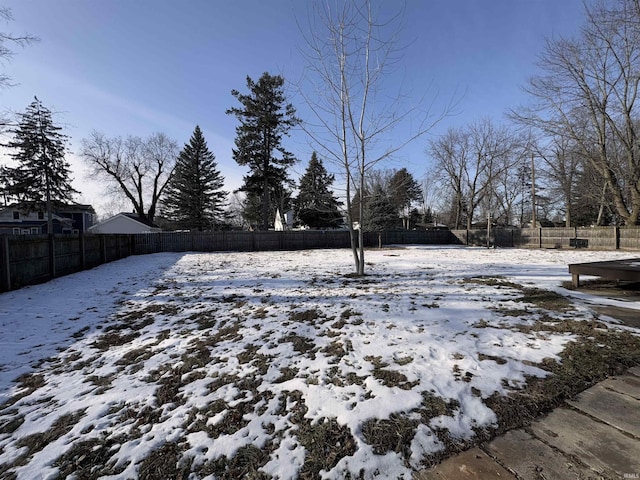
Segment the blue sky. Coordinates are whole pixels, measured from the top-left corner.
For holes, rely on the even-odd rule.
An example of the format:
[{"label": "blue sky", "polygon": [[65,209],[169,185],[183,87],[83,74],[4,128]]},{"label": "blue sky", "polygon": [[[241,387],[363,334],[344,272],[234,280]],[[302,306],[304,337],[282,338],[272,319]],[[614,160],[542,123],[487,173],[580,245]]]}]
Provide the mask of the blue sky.
[{"label": "blue sky", "polygon": [[[239,187],[246,170],[231,160],[236,120],[224,112],[237,103],[230,93],[233,88],[245,92],[246,75],[256,79],[265,71],[298,81],[305,66],[298,49],[305,47],[296,20],[304,25],[311,1],[296,0],[99,0],[5,0],[0,2],[12,10],[14,21],[1,27],[3,31],[19,34],[26,32],[39,36],[42,41],[17,51],[12,61],[1,66],[17,85],[0,92],[0,109],[24,110],[36,94],[56,115],[56,120],[71,138],[71,153],[78,153],[81,139],[94,129],[111,136],[146,135],[162,131],[181,145],[187,142],[196,124],[201,126],[229,190]],[[407,0],[401,43],[407,47],[395,73],[410,94],[430,96],[437,88],[436,109],[445,105],[454,94],[465,92],[456,113],[432,130],[432,137],[442,133],[451,125],[465,125],[486,115],[501,122],[505,110],[527,101],[520,88],[536,70],[536,59],[544,47],[545,39],[556,35],[570,36],[576,33],[584,18],[582,0]],[[388,168],[406,167],[419,179],[426,173],[428,160],[424,152],[429,137],[424,137],[400,152]],[[99,208],[103,199],[101,188],[86,177],[82,163],[71,154],[75,184],[83,193],[81,200]],[[292,176],[297,177],[306,168],[312,149],[301,131],[294,134],[287,146],[301,160]],[[290,98],[303,120],[309,115],[291,86]],[[401,2],[373,0],[384,12],[394,10]]]}]

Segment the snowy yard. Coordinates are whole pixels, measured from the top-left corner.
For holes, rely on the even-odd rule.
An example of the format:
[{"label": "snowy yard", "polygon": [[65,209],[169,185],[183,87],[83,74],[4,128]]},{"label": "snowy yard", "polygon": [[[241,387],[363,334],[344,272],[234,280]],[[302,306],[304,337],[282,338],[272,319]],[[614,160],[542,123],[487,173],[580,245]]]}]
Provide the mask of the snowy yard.
[{"label": "snowy yard", "polygon": [[591,297],[562,289],[561,282],[570,280],[566,264],[634,256],[624,252],[497,249],[418,246],[367,251],[367,277],[351,278],[352,258],[349,250],[197,254],[160,254],[132,257],[44,284],[0,295],[0,404],[0,477],[22,479],[67,477],[86,478],[411,478],[411,472],[432,463],[479,438],[500,431],[505,414],[496,408],[537,378],[548,380],[567,347],[599,334],[597,348],[607,348],[605,336],[633,343],[632,331],[595,317],[586,304]]}]

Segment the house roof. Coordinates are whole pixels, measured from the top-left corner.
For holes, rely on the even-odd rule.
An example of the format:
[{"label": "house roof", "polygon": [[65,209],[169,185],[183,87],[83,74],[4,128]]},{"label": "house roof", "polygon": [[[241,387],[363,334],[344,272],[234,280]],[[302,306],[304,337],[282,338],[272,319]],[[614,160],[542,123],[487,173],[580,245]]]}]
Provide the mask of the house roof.
[{"label": "house roof", "polygon": [[154,228],[160,228],[155,223],[148,221],[150,220],[140,218],[138,214],[136,213],[124,212],[120,212],[119,215],[122,215],[132,219],[149,227]]},{"label": "house roof", "polygon": [[108,218],[93,226],[89,227],[89,231],[99,230],[103,226],[114,221],[119,218],[126,218],[127,221],[134,222],[143,226],[149,229],[156,230],[160,231],[160,227],[153,223],[146,220],[141,219],[136,213],[125,212],[121,212]]},{"label": "house roof", "polygon": [[[96,213],[92,205],[78,204],[54,204],[52,211],[62,213],[71,212],[83,212],[92,214]],[[18,209],[24,211],[31,210],[35,203],[36,202],[18,202],[1,206],[0,210],[9,209]]]}]

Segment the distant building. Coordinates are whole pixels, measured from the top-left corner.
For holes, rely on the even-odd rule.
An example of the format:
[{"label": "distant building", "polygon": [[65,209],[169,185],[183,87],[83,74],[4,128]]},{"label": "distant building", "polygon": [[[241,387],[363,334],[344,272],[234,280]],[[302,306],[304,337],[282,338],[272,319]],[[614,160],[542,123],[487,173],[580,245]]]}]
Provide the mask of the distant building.
[{"label": "distant building", "polygon": [[279,208],[276,209],[276,214],[274,222],[274,229],[277,231],[291,230],[293,226],[293,222],[294,216],[293,210],[290,210],[284,213],[284,216],[280,214]]},{"label": "distant building", "polygon": [[[445,224],[434,222],[419,223],[421,222],[415,224],[418,229],[433,230],[449,230],[449,227]],[[486,225],[485,223],[485,227],[486,229]]]},{"label": "distant building", "polygon": [[[25,234],[48,234],[48,227],[47,212],[42,209],[33,208],[33,206],[25,203],[8,205],[0,209],[0,234],[20,235]],[[56,207],[53,213],[53,234],[72,234],[87,231],[94,223],[96,214],[92,205],[65,205]]]},{"label": "distant building", "polygon": [[89,228],[89,233],[104,234],[130,234],[145,233],[160,232],[161,228],[149,221],[142,219],[135,213],[129,213],[121,212]]},{"label": "distant building", "polygon": [[[532,224],[532,222],[528,222],[524,227],[528,228],[553,227],[558,226],[553,222],[549,220],[545,219],[538,219],[535,225]],[[564,225],[559,225],[562,226]]]},{"label": "distant building", "polygon": [[70,218],[72,221],[72,233],[87,232],[91,226],[93,226],[96,220],[96,213],[94,209],[91,205],[66,205],[65,207],[57,209],[55,213],[62,217]]}]

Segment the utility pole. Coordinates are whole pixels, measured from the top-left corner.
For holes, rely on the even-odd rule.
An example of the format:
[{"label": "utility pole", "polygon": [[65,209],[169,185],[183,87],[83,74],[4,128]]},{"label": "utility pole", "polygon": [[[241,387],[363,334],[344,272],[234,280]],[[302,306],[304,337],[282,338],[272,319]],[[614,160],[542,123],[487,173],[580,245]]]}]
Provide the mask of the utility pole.
[{"label": "utility pole", "polygon": [[534,155],[532,151],[531,156],[531,174],[532,180],[531,193],[532,199],[531,197],[532,207],[532,228],[537,228],[536,209],[536,203],[535,180],[535,168]]}]

